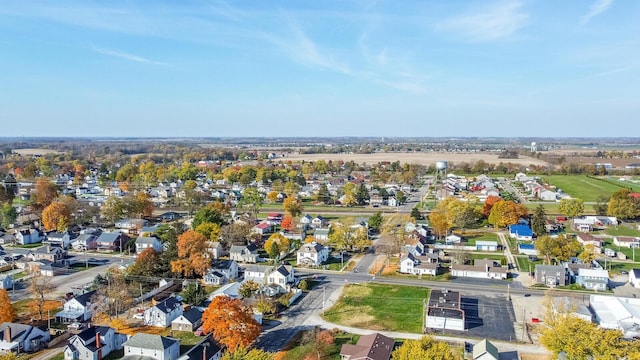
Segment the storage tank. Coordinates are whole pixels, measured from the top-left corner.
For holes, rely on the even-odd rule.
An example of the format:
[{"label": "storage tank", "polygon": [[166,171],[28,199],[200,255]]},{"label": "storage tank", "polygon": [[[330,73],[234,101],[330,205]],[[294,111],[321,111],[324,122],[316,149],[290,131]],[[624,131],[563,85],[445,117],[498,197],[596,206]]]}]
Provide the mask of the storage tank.
[{"label": "storage tank", "polygon": [[448,167],[448,162],[446,161],[437,161],[436,164],[436,169],[439,170],[446,170]]}]

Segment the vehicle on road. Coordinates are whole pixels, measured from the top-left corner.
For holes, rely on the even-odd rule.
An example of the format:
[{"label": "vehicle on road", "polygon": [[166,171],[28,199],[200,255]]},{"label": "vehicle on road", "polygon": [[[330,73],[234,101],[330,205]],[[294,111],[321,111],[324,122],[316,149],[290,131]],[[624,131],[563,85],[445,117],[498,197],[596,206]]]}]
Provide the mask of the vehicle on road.
[{"label": "vehicle on road", "polygon": [[135,319],[145,320],[144,319],[144,313],[140,312],[133,315],[134,320]]},{"label": "vehicle on road", "polygon": [[83,328],[83,324],[78,322],[73,322],[67,326],[68,329],[73,330],[79,330]]}]

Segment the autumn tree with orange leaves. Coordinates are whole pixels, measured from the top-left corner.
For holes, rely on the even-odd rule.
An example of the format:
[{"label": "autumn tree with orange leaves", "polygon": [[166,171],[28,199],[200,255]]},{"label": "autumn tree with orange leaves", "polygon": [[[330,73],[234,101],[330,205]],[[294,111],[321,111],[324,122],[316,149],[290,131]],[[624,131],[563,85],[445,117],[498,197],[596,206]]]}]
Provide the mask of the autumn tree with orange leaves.
[{"label": "autumn tree with orange leaves", "polygon": [[489,224],[490,224],[497,228],[503,228],[512,224],[517,224],[519,219],[528,216],[528,209],[522,205],[510,200],[508,201],[500,200],[492,208],[488,220]]},{"label": "autumn tree with orange leaves", "polygon": [[7,322],[13,322],[16,316],[15,312],[12,306],[11,301],[7,292],[5,289],[0,289],[0,323]]},{"label": "autumn tree with orange leaves", "polygon": [[293,230],[294,226],[293,222],[293,218],[289,215],[288,214],[284,216],[281,223],[281,228],[284,230],[289,231]]},{"label": "autumn tree with orange leaves", "polygon": [[203,235],[193,230],[187,230],[178,237],[177,245],[178,249],[178,259],[171,261],[171,268],[173,272],[182,274],[186,277],[192,277],[196,275],[203,276],[211,266],[211,261],[212,257],[207,243],[208,239]]},{"label": "autumn tree with orange leaves", "polygon": [[499,201],[503,199],[499,196],[492,195],[487,197],[485,201],[483,206],[482,213],[485,217],[489,217],[492,207]]},{"label": "autumn tree with orange leaves", "polygon": [[53,202],[44,209],[42,213],[42,222],[44,226],[46,231],[56,230],[61,231],[65,231],[68,226],[69,226],[70,222],[71,213],[69,207],[63,203],[59,202]]},{"label": "autumn tree with orange leaves", "polygon": [[153,248],[147,248],[140,253],[136,258],[135,262],[127,268],[127,274],[135,276],[143,276],[152,277],[156,275],[156,267],[159,257]]},{"label": "autumn tree with orange leaves", "polygon": [[244,305],[241,300],[225,296],[218,296],[213,299],[208,307],[204,312],[202,317],[203,321],[203,331],[206,333],[213,333],[213,337],[220,343],[226,346],[231,353],[240,348],[244,348],[253,342],[261,334],[261,326],[254,318],[252,308]]},{"label": "autumn tree with orange leaves", "polygon": [[31,205],[37,210],[42,210],[52,203],[58,195],[58,190],[55,184],[48,179],[44,178],[39,178],[36,182],[34,190],[36,191],[32,195]]}]

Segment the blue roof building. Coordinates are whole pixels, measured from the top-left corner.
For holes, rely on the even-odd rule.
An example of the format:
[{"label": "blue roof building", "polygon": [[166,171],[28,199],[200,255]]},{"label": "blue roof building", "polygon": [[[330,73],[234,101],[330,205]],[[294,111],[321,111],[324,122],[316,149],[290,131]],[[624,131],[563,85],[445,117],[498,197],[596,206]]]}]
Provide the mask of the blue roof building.
[{"label": "blue roof building", "polygon": [[532,240],[533,238],[533,232],[531,228],[527,225],[515,225],[515,224],[509,226],[509,236],[513,238],[515,238],[519,240]]}]

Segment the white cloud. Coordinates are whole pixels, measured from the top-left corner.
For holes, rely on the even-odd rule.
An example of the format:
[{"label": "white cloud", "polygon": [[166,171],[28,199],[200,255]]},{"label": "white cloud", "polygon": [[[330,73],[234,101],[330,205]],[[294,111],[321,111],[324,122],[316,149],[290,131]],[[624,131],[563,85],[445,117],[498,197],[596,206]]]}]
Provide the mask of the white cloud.
[{"label": "white cloud", "polygon": [[502,2],[487,9],[474,13],[462,15],[452,18],[437,26],[437,29],[462,33],[465,36],[474,41],[490,41],[508,37],[523,27],[527,25],[529,15],[522,11],[522,3],[513,1],[508,2]]},{"label": "white cloud", "polygon": [[582,17],[581,21],[582,25],[587,23],[594,17],[606,11],[612,4],[614,0],[597,0],[591,5],[587,14]]},{"label": "white cloud", "polygon": [[118,58],[130,61],[147,64],[158,65],[167,65],[167,63],[155,61],[147,58],[117,50],[109,49],[93,46],[90,48],[95,52],[104,55]]}]

